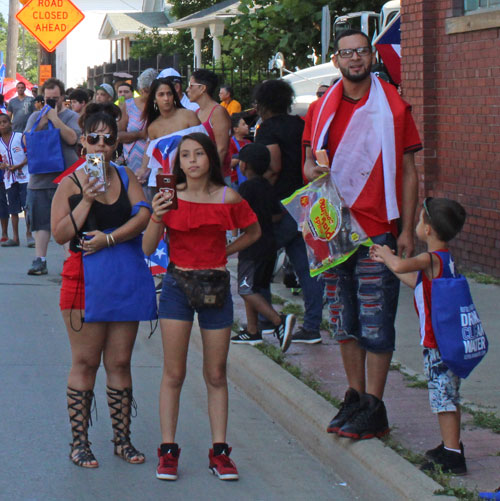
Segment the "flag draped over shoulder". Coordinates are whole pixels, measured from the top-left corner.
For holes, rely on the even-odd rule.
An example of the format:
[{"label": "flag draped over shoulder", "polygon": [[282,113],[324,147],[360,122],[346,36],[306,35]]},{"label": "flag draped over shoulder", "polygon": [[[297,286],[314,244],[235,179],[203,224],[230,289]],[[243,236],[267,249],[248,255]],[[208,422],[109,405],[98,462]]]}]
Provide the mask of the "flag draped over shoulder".
[{"label": "flag draped over shoulder", "polygon": [[207,134],[206,129],[201,125],[190,127],[156,139],[150,142],[146,152],[147,156],[150,158],[148,166],[151,170],[148,186],[156,186],[156,175],[160,170],[166,174],[172,173],[177,148],[183,136],[193,133],[202,133]]},{"label": "flag draped over shoulder", "polygon": [[[382,162],[387,219],[389,221],[399,218],[398,199],[396,185],[396,176],[399,165],[396,156],[395,124],[390,102],[393,98],[393,94],[386,91],[377,77],[371,74],[371,84],[368,98],[365,103],[357,108],[352,115],[333,157],[331,165],[331,176],[340,193],[345,204],[350,208],[354,208],[376,164]],[[313,153],[326,147],[330,128],[343,96],[343,84],[341,79],[336,85],[329,89],[320,106],[316,107],[313,116],[313,127],[311,145]]]}]

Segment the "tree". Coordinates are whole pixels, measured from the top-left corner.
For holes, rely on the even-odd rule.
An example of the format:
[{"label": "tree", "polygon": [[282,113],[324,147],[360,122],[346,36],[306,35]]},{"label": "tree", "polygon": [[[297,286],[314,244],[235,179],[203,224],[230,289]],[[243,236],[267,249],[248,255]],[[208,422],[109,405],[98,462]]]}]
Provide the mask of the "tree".
[{"label": "tree", "polygon": [[[142,57],[154,57],[158,54],[171,55],[177,54],[179,57],[180,65],[184,66],[192,63],[193,43],[189,30],[182,30],[178,33],[174,35],[160,35],[158,28],[154,28],[150,31],[142,30],[132,45],[131,50],[131,56],[135,58]],[[209,7],[217,3],[217,0],[172,0],[170,3],[172,6],[169,12],[175,19],[180,19],[194,13]],[[210,44],[205,44],[202,49],[202,56],[207,61],[211,56],[211,49]]]},{"label": "tree", "polygon": [[[19,45],[17,61],[17,72],[23,74],[23,76],[33,83],[37,82],[38,78],[38,44],[32,35],[21,27],[20,26],[19,41]],[[6,52],[7,38],[8,24],[0,12],[0,51]],[[23,35],[23,31],[25,31],[24,38],[24,51],[22,46]]]},{"label": "tree", "polygon": [[370,10],[379,11],[385,0],[370,0],[346,2],[345,0],[311,0],[307,2],[300,0],[242,0],[239,9],[242,15],[227,21],[227,29],[222,41],[224,51],[229,52],[237,59],[252,61],[265,65],[274,54],[279,51],[285,55],[286,64],[289,68],[310,66],[313,50],[319,55],[321,51],[321,28],[322,8],[325,4],[329,6],[332,17],[360,10]]}]

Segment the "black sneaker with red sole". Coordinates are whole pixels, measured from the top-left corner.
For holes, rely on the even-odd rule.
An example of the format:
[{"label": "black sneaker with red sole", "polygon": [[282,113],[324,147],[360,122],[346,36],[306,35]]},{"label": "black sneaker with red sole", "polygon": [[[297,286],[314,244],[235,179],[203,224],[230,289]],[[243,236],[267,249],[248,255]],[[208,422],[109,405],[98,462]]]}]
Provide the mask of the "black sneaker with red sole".
[{"label": "black sneaker with red sole", "polygon": [[390,432],[385,405],[382,401],[371,395],[365,393],[361,400],[361,407],[338,431],[338,435],[357,440],[370,439],[375,437],[380,438],[384,436]]},{"label": "black sneaker with red sole", "polygon": [[345,394],[343,403],[341,405],[337,414],[333,418],[329,424],[327,428],[327,433],[337,433],[344,424],[359,410],[361,405],[359,392],[352,388],[348,388]]}]

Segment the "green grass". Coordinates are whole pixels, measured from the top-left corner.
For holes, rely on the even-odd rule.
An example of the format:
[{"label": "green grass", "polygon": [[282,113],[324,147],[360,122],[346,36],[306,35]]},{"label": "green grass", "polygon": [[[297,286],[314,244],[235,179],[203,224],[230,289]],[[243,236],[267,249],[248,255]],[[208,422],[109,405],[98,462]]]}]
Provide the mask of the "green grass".
[{"label": "green grass", "polygon": [[411,375],[404,373],[402,373],[402,374],[404,378],[407,383],[406,386],[410,388],[416,388],[427,389],[427,382],[419,377],[418,375]]},{"label": "green grass", "polygon": [[469,278],[470,278],[481,284],[496,285],[500,285],[500,278],[494,277],[486,274],[470,271],[464,273],[468,279]]},{"label": "green grass", "polygon": [[392,449],[405,459],[415,465],[418,466],[424,463],[425,459],[423,455],[415,453],[405,447],[390,435],[387,435],[381,439],[384,443],[384,444]]},{"label": "green grass", "polygon": [[473,409],[467,406],[463,406],[462,409],[473,416],[472,424],[475,426],[488,429],[496,433],[500,433],[500,418],[496,416],[495,412],[487,412]]},{"label": "green grass", "polygon": [[304,311],[303,307],[297,304],[293,303],[287,302],[283,307],[281,312],[285,314],[294,314],[298,317],[303,317],[304,313]]},{"label": "green grass", "polygon": [[402,367],[400,363],[398,362],[391,362],[389,370],[392,371],[399,371],[401,368]]},{"label": "green grass", "polygon": [[272,294],[271,298],[271,302],[272,304],[283,305],[286,303],[286,300],[279,296],[275,294]]}]

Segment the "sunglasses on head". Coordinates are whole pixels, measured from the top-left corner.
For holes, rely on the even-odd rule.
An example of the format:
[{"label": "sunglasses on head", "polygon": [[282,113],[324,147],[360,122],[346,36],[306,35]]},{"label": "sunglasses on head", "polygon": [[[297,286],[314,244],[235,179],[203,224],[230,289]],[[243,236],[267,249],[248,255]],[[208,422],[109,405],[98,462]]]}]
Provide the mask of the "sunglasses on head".
[{"label": "sunglasses on head", "polygon": [[113,146],[114,145],[116,141],[116,137],[111,134],[107,133],[105,134],[89,133],[86,135],[86,139],[89,145],[96,145],[99,141],[102,138],[105,144],[109,146]]},{"label": "sunglasses on head", "polygon": [[430,221],[431,221],[431,217],[428,206],[429,202],[434,198],[432,197],[426,197],[423,202],[423,207],[426,214],[429,220]]}]

